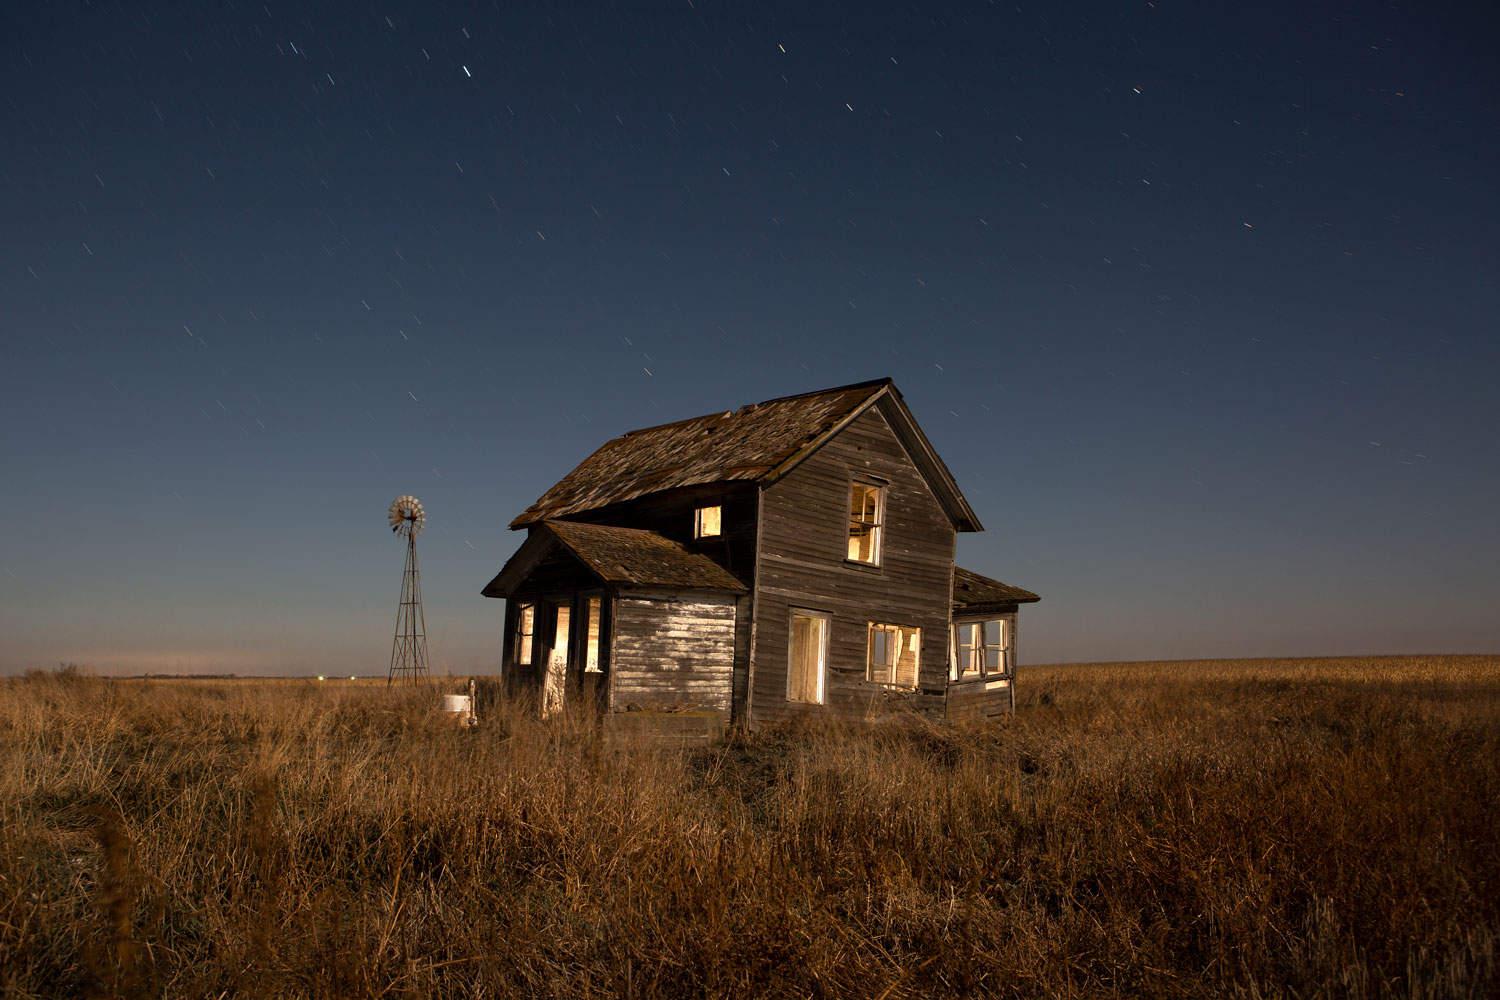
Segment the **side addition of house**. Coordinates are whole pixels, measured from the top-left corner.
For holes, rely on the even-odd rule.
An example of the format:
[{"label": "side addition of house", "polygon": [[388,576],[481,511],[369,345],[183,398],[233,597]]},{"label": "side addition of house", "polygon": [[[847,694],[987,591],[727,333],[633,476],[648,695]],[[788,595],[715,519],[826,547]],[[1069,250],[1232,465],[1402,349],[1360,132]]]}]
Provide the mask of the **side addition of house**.
[{"label": "side addition of house", "polygon": [[1039,600],[1036,594],[954,566],[957,532],[983,530],[969,504],[889,378],[769,401],[625,434],[604,444],[510,524],[528,537],[482,593],[507,601],[501,671],[510,690],[531,692],[547,713],[579,701],[607,713],[691,711],[759,725],[814,711],[862,717],[898,703],[935,718],[998,714],[1013,708],[1019,605]]}]

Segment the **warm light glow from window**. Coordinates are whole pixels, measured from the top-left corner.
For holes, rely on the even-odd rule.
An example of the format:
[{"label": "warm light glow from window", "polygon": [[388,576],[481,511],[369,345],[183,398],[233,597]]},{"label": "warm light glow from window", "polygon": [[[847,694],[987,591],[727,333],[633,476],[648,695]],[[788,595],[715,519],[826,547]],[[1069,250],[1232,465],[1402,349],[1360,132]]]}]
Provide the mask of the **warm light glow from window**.
[{"label": "warm light glow from window", "polygon": [[586,613],[587,617],[587,643],[585,665],[585,672],[602,672],[599,662],[600,648],[600,622],[602,599],[597,597],[588,598]]},{"label": "warm light glow from window", "polygon": [[856,482],[851,485],[847,559],[876,565],[879,560],[882,502],[882,490],[878,486]]},{"label": "warm light glow from window", "polygon": [[981,622],[960,623],[956,627],[954,678],[977,677],[1000,678],[1009,676],[1010,663],[1008,622],[1004,618]]},{"label": "warm light glow from window", "polygon": [[820,704],[824,701],[827,652],[831,619],[825,615],[814,613],[794,613],[791,620],[787,696],[789,701]]},{"label": "warm light glow from window", "polygon": [[721,520],[722,516],[722,509],[719,505],[697,508],[695,514],[695,538],[720,537],[722,528]]},{"label": "warm light glow from window", "polygon": [[523,604],[519,606],[518,623],[517,663],[521,665],[528,665],[532,663],[535,622],[535,606],[531,604]]},{"label": "warm light glow from window", "polygon": [[867,679],[873,682],[910,688],[917,687],[921,629],[871,622],[869,632]]}]

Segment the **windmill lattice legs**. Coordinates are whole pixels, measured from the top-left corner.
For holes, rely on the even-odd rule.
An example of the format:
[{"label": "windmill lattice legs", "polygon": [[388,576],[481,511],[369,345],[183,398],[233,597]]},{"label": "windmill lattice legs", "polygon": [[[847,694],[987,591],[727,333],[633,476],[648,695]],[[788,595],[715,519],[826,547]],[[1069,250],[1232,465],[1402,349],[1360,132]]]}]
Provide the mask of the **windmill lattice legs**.
[{"label": "windmill lattice legs", "polygon": [[407,537],[407,553],[387,686],[400,680],[415,685],[428,676],[428,661],[418,564],[415,549],[415,532],[408,532]]}]

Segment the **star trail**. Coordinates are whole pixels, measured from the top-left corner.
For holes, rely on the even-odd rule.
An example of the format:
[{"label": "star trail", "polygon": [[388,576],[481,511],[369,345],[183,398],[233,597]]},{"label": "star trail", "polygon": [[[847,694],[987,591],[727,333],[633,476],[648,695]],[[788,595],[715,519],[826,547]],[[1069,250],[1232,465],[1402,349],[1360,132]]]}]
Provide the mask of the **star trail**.
[{"label": "star trail", "polygon": [[1035,591],[1020,662],[1218,656],[1495,651],[1500,645],[1500,465],[1497,94],[1493,12],[1467,4],[806,4],[280,5],[218,2],[21,5],[1,15],[4,234],[0,247],[4,483],[11,517],[0,548],[0,671],[88,662],[103,672],[382,673],[403,556],[382,526],[389,497],[412,492],[429,508],[422,572],[433,670],[489,673],[498,657],[500,610],[478,593],[519,541],[504,525],[582,458],[623,431],[799,392],[891,375],[988,530],[959,540],[963,565]]}]

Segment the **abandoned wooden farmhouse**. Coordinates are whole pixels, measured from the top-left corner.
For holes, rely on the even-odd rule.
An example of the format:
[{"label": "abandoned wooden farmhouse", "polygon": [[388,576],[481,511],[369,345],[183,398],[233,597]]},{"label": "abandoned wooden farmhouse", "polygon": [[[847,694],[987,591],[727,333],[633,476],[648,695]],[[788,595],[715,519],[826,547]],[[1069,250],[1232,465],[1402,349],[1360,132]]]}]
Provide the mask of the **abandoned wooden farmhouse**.
[{"label": "abandoned wooden farmhouse", "polygon": [[1036,594],[954,566],[956,533],[983,530],[973,510],[889,378],[778,399],[624,434],[604,444],[510,523],[528,537],[482,593],[507,601],[501,671],[510,690],[533,692],[548,713],[576,701],[612,714],[636,711],[704,713],[757,726],[813,711],[865,716],[900,703],[934,718],[997,714],[1013,708],[1018,605],[1039,600]]}]

